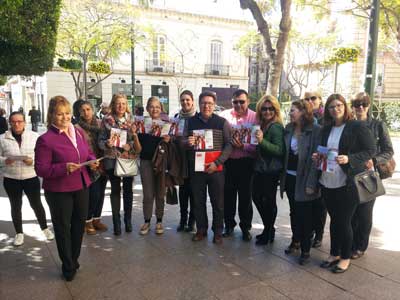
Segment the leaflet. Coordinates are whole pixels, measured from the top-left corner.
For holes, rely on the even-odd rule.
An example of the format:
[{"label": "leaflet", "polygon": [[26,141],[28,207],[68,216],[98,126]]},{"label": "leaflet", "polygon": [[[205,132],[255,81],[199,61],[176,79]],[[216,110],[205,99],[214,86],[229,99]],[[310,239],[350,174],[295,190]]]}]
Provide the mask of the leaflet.
[{"label": "leaflet", "polygon": [[6,156],[6,158],[7,158],[14,161],[22,161],[30,158],[29,156],[23,155],[9,155],[11,156]]},{"label": "leaflet", "polygon": [[318,146],[317,149],[318,155],[319,153],[318,160],[318,169],[322,171],[330,173],[334,173],[335,171],[339,166],[336,160],[336,159],[338,155],[338,149],[335,149],[322,146]]},{"label": "leaflet", "polygon": [[213,145],[213,131],[210,129],[205,129],[201,130],[193,130],[193,135],[195,138],[194,150],[212,150],[214,146]]},{"label": "leaflet", "polygon": [[99,162],[105,158],[103,157],[96,159],[87,161],[80,164],[80,167],[86,166],[91,164],[94,163]]},{"label": "leaflet", "polygon": [[110,135],[111,144],[115,147],[122,148],[127,142],[127,130],[116,128],[111,128]]}]

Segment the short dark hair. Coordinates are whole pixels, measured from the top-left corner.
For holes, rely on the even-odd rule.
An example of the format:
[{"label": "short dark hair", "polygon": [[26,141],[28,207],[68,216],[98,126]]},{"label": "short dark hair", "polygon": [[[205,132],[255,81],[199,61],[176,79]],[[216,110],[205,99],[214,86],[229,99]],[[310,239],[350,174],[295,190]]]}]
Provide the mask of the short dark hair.
[{"label": "short dark hair", "polygon": [[353,96],[351,100],[351,104],[354,105],[354,103],[360,102],[361,103],[366,103],[369,107],[371,103],[370,96],[365,92],[360,92]]},{"label": "short dark hair", "polygon": [[194,99],[194,97],[192,92],[188,90],[184,90],[180,95],[180,99],[183,95],[188,95],[193,101]]},{"label": "short dark hair", "polygon": [[331,116],[329,111],[329,107],[331,103],[335,100],[337,100],[341,102],[344,106],[344,114],[343,121],[346,122],[353,119],[353,117],[351,111],[348,106],[344,97],[340,94],[331,94],[327,99],[324,110],[324,126],[330,126],[334,124],[334,120]]},{"label": "short dark hair", "polygon": [[199,105],[200,103],[203,98],[209,96],[207,97],[212,97],[215,103],[217,102],[217,96],[215,92],[209,91],[206,91],[202,92],[199,96]]},{"label": "short dark hair", "polygon": [[245,94],[247,98],[249,97],[248,94],[248,92],[242,89],[239,89],[237,90],[233,93],[232,98],[234,98],[238,97],[243,94]]},{"label": "short dark hair", "polygon": [[24,113],[23,113],[19,111],[16,111],[12,112],[9,116],[9,122],[11,122],[11,120],[12,116],[16,115],[20,115],[22,116],[24,121],[25,121],[25,117]]}]

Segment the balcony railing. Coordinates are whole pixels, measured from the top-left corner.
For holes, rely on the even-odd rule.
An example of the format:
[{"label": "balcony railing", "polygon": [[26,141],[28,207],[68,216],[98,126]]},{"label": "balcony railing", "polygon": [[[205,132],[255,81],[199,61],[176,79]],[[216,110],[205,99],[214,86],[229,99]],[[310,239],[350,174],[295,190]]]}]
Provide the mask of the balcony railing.
[{"label": "balcony railing", "polygon": [[220,65],[206,64],[205,67],[205,75],[224,76],[229,76],[229,66],[227,65]]},{"label": "balcony railing", "polygon": [[161,64],[156,64],[154,60],[146,60],[146,72],[149,73],[159,73],[174,74],[175,72],[175,66],[174,62],[167,62],[165,61]]}]

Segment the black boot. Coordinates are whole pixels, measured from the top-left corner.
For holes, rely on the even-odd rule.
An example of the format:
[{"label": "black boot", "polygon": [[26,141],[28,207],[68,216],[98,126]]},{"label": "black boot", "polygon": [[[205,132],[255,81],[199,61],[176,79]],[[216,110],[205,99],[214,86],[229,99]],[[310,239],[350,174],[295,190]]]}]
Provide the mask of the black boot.
[{"label": "black boot", "polygon": [[114,235],[118,236],[121,235],[121,225],[120,214],[118,213],[117,215],[113,215],[113,223],[114,231]]},{"label": "black boot", "polygon": [[177,232],[181,232],[185,230],[187,226],[186,223],[186,221],[185,220],[181,218],[180,222],[177,228]]},{"label": "black boot", "polygon": [[130,211],[126,212],[125,211],[124,215],[125,231],[128,233],[132,232],[131,211],[129,212]]}]

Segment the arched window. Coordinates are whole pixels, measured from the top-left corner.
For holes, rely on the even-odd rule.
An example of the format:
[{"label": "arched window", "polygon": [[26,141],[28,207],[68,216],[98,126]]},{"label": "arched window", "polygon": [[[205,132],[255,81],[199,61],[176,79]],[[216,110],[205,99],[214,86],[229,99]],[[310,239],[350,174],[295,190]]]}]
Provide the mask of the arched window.
[{"label": "arched window", "polygon": [[165,66],[165,59],[166,53],[165,55],[166,44],[166,40],[165,36],[161,35],[157,35],[159,36],[156,36],[154,41],[153,56],[153,65],[156,66]]},{"label": "arched window", "polygon": [[218,40],[214,40],[212,41],[211,42],[211,50],[210,63],[213,69],[215,68],[216,70],[218,69],[217,65],[218,66],[222,65],[222,42]]}]

